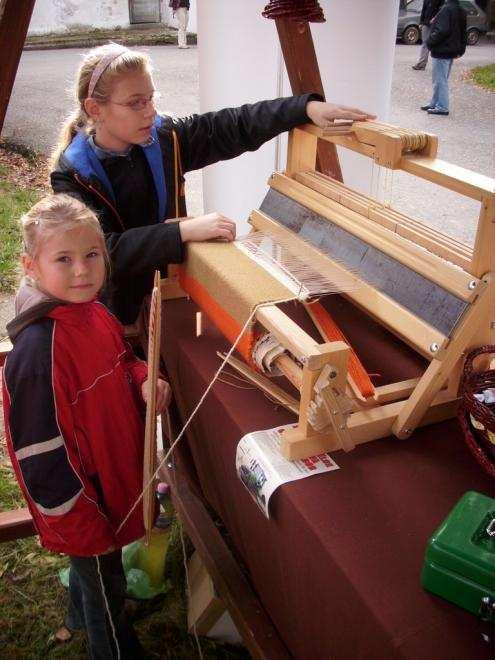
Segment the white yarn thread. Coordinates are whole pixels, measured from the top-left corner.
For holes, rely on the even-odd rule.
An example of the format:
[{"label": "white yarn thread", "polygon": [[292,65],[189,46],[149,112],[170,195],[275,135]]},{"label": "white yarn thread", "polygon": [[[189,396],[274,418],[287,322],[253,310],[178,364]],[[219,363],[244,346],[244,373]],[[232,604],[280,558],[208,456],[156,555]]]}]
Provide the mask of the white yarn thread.
[{"label": "white yarn thread", "polygon": [[116,531],[116,535],[119,533],[143,497],[145,493],[154,481],[161,467],[168,459],[173,450],[180,440],[218,378],[221,372],[236,348],[244,333],[251,323],[258,309],[264,306],[283,303],[293,301],[295,297],[262,303],[255,306],[232,346],[226,355],[196,406],[190,415],[182,429],[153,474],[150,479]]},{"label": "white yarn thread", "polygon": [[120,660],[121,655],[116,633],[109,606],[105,591],[103,579],[102,574],[100,569],[100,565],[98,556],[95,556],[96,561],[97,565],[97,569],[100,581],[102,593],[104,600],[107,613],[109,619],[112,632],[117,651],[117,659]]}]

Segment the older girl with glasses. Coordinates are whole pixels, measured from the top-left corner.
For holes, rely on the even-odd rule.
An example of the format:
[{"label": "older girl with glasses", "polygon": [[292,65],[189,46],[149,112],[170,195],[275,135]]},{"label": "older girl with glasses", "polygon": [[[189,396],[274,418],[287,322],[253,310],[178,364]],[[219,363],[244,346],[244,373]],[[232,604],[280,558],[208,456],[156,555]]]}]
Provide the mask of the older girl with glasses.
[{"label": "older girl with glasses", "polygon": [[373,117],[357,109],[320,102],[318,94],[306,94],[176,119],[156,114],[151,64],[147,55],[116,44],[109,44],[89,51],[81,64],[77,77],[77,109],[64,125],[54,157],[51,178],[53,190],[77,196],[95,211],[102,227],[112,265],[111,274],[101,298],[125,325],[136,320],[144,296],[151,291],[154,270],[184,260],[184,243],[214,239],[233,240],[235,236],[235,222],[216,213],[185,219],[184,173],[254,150],[280,133],[309,120],[323,127],[338,117],[361,120]]}]

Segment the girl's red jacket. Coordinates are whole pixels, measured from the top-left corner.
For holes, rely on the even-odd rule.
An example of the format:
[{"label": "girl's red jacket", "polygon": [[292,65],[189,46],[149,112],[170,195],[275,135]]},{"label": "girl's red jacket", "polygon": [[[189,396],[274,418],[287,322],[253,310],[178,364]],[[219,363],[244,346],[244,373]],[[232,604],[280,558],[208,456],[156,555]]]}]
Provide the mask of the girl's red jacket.
[{"label": "girl's red jacket", "polygon": [[47,313],[46,304],[39,306],[41,316],[36,319],[36,308],[29,310],[29,324],[11,336],[14,346],[4,366],[3,389],[4,414],[8,448],[17,478],[27,502],[42,545],[51,550],[69,555],[88,556],[100,554],[112,546],[121,547],[143,535],[142,505],[138,504],[121,531],[117,530],[142,491],[144,427],[141,386],[147,376],[146,364],[136,359],[128,345],[124,343],[122,326],[99,302],[60,304]]}]

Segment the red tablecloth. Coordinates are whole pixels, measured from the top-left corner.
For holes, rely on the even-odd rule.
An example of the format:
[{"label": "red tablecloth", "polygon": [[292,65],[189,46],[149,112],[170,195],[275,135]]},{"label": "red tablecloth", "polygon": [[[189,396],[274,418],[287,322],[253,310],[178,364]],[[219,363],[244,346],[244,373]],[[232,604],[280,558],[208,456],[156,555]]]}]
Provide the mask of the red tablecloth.
[{"label": "red tablecloth", "polygon": [[[456,419],[419,430],[407,441],[389,438],[364,444],[348,454],[340,451],[333,454],[340,470],[283,485],[271,499],[272,519],[265,519],[234,472],[237,441],[248,432],[295,421],[294,416],[269,402],[258,390],[239,389],[221,382],[216,384],[193,422],[194,436],[190,448],[204,497],[221,517],[249,571],[253,586],[287,646],[296,658],[377,659],[389,658],[440,659],[493,658],[495,650],[482,642],[477,618],[421,589],[420,574],[427,540],[466,490],[477,490],[495,498],[495,486],[482,472],[464,445]],[[189,411],[196,404],[220,363],[215,351],[229,348],[214,327],[205,319],[203,336],[195,338],[195,305],[187,300],[169,301],[165,307],[165,360],[173,388],[179,392]],[[378,374],[376,385],[416,376],[423,360],[338,297],[331,302],[333,316],[338,319],[370,372]]]}]

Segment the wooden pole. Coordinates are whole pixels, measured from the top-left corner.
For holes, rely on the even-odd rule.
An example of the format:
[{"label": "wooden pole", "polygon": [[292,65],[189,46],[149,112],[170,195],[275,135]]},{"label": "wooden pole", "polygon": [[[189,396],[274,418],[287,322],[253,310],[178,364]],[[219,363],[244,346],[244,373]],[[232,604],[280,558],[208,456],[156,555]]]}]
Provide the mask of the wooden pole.
[{"label": "wooden pole", "polygon": [[2,128],[23,47],[35,2],[35,0],[0,0],[0,42],[1,46],[0,69],[0,133]]},{"label": "wooden pole", "polygon": [[[316,92],[325,97],[310,27],[308,21],[298,21],[287,18],[276,18],[275,21],[285,63],[293,94],[301,94],[309,92]],[[342,174],[335,145],[318,139],[317,154],[317,170],[337,180],[342,181]]]}]

